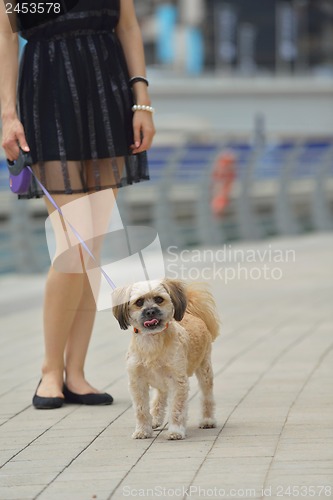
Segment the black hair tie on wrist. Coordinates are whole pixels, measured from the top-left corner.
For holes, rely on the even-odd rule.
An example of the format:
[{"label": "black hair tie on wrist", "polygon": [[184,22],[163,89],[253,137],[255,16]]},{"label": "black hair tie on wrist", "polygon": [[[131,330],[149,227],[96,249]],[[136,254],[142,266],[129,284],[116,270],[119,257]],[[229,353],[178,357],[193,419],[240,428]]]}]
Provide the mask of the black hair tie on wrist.
[{"label": "black hair tie on wrist", "polygon": [[149,84],[149,80],[144,77],[140,76],[135,76],[137,77],[132,77],[129,81],[130,86],[132,87],[135,83],[140,82],[142,82],[146,84],[148,88]]}]

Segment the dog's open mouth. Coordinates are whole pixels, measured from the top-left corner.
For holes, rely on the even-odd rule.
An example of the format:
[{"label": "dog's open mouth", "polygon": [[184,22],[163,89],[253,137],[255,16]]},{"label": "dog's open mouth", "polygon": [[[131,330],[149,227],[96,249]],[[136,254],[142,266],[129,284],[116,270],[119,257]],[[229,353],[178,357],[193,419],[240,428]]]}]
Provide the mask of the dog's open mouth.
[{"label": "dog's open mouth", "polygon": [[155,319],[147,320],[143,323],[145,328],[154,329],[156,327],[160,324],[160,320],[153,318]]}]

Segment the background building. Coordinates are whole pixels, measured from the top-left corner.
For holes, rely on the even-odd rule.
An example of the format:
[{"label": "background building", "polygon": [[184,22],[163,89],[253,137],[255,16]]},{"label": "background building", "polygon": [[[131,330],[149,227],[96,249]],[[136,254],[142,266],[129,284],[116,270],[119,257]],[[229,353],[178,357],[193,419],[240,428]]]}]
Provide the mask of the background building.
[{"label": "background building", "polygon": [[274,73],[333,75],[333,0],[250,0],[177,0],[173,1],[153,0],[136,0],[138,15],[142,26],[147,52],[148,63],[152,65],[163,65],[187,72],[226,71],[243,74]]}]

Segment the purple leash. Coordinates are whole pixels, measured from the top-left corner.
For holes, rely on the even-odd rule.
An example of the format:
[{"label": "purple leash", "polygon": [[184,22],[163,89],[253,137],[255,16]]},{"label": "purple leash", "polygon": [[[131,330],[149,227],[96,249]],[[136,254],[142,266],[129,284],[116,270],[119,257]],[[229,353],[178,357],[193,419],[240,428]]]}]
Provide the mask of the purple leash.
[{"label": "purple leash", "polygon": [[30,166],[26,166],[29,170],[48,199],[63,218],[71,229],[74,234],[82,246],[93,260],[95,262],[96,262],[101,271],[102,274],[112,289],[116,289],[116,286],[111,279],[99,264],[98,264],[96,259],[87,245],[80,235],[70,222],[66,220],[60,208],[57,204],[53,198],[34,173]]}]

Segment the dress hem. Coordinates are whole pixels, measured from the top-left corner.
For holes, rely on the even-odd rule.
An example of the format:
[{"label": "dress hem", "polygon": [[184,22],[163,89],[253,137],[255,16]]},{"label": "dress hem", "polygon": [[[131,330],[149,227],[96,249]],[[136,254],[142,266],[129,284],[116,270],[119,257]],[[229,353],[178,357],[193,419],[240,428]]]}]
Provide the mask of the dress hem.
[{"label": "dress hem", "polygon": [[[139,179],[135,179],[130,182],[130,181],[123,182],[116,185],[100,186],[89,188],[85,190],[80,189],[74,190],[69,191],[49,190],[48,191],[50,195],[63,195],[82,194],[86,194],[93,193],[107,189],[119,189],[133,184],[137,184],[141,182],[149,181],[151,176],[143,176]],[[44,197],[45,195],[42,190],[36,191],[30,194],[21,194],[16,197],[19,199],[39,199]]]}]

